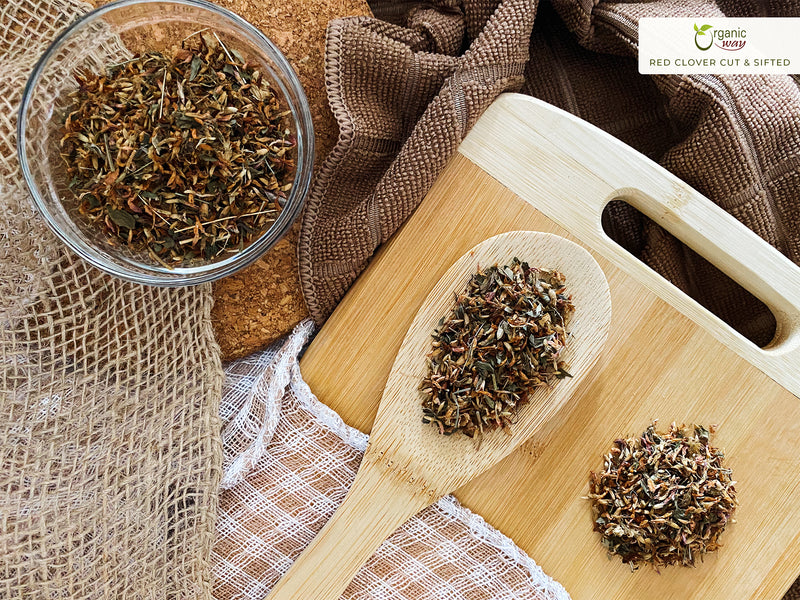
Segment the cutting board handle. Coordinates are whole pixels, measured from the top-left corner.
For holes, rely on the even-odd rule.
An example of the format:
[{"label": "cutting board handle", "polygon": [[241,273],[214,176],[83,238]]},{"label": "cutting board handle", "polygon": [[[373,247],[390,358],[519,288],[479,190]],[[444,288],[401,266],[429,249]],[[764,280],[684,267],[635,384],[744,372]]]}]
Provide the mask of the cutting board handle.
[{"label": "cutting board handle", "polygon": [[[490,106],[461,144],[459,152],[587,245],[633,276],[796,395],[800,396],[800,280],[800,268],[713,202],[639,152],[591,124],[538,99],[518,94],[503,94]],[[613,199],[623,199],[686,244],[767,305],[776,318],[777,328],[773,341],[764,348],[759,348],[619,246],[603,231],[601,220],[604,207]]]}]

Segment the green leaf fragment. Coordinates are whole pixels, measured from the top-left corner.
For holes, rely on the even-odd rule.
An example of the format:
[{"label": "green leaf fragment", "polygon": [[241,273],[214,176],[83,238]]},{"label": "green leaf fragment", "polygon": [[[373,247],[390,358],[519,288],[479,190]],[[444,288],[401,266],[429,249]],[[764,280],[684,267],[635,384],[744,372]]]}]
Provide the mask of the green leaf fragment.
[{"label": "green leaf fragment", "polygon": [[133,215],[132,215],[126,211],[110,208],[108,210],[109,217],[113,223],[121,227],[124,227],[128,229],[134,229],[136,226],[136,221]]},{"label": "green leaf fragment", "polygon": [[198,74],[203,63],[202,59],[198,56],[196,56],[191,60],[190,70],[189,81],[194,81]]}]

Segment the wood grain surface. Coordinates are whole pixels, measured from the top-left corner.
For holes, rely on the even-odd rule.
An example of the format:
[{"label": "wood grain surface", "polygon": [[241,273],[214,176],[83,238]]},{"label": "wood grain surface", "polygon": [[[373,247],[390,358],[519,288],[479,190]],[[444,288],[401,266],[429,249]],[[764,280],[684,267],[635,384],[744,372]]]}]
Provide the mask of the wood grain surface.
[{"label": "wood grain surface", "polygon": [[[412,218],[378,254],[310,346],[301,363],[302,373],[316,395],[358,429],[369,432],[396,353],[419,306],[447,267],[471,246],[499,232],[526,229],[557,233],[579,242],[593,253],[610,284],[613,314],[609,339],[598,364],[568,404],[513,454],[455,493],[460,500],[514,540],[577,599],[779,599],[800,571],[800,384],[798,380],[800,269],[683,183],[620,142],[582,122],[531,99],[506,96],[486,112]],[[589,470],[602,467],[602,456],[618,437],[639,434],[656,418],[665,428],[671,421],[719,426],[712,443],[723,448],[735,477],[740,504],[735,520],[722,537],[724,547],[694,568],[642,569],[634,573],[616,557],[609,561],[596,533],[587,500]],[[611,241],[599,228],[602,205],[620,196],[672,231],[754,293],[774,311],[779,327],[775,340],[765,349],[758,348]]]},{"label": "wood grain surface", "polygon": [[[609,330],[611,307],[608,285],[600,267],[584,248],[559,236],[539,232],[517,231],[495,236],[475,246],[457,260],[437,282],[418,311],[399,350],[382,397],[368,448],[353,484],[342,505],[268,596],[268,600],[336,600],[366,561],[395,529],[416,513],[500,461],[538,429],[578,390],[602,351]],[[423,423],[421,382],[428,370],[423,358],[431,349],[431,332],[452,308],[454,295],[461,293],[479,266],[503,265],[522,255],[532,265],[563,272],[576,311],[569,322],[569,343],[563,357],[574,376],[537,389],[519,413],[510,435],[501,429],[484,434],[479,447],[465,435],[442,436],[432,424]]]}]

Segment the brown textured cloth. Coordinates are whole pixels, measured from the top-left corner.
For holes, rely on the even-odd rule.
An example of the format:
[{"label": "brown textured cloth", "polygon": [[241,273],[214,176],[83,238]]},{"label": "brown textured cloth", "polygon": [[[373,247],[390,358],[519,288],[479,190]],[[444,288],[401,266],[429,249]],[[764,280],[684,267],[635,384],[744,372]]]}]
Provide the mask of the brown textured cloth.
[{"label": "brown textured cloth", "polygon": [[75,0],[5,0],[0,13],[0,364],[0,598],[97,598],[140,599],[211,598],[210,552],[212,547],[222,460],[218,411],[223,375],[210,321],[211,285],[176,290],[139,286],[106,276],[70,253],[34,211],[20,174],[15,149],[16,117],[24,83],[38,57],[57,32],[90,8]]},{"label": "brown textured cloth", "polygon": [[[535,0],[482,0],[460,5],[454,0],[440,3],[437,10],[420,6],[411,10],[406,28],[371,18],[336,20],[329,26],[326,73],[329,101],[340,128],[339,141],[321,168],[306,208],[299,241],[300,270],[304,293],[311,315],[319,322],[328,315],[375,251],[411,214],[479,115],[500,92],[521,87],[535,11]],[[466,53],[456,57],[463,44],[472,43]],[[398,10],[395,3],[386,8]]]},{"label": "brown textured cloth", "polygon": [[798,578],[787,592],[783,599],[784,600],[800,600],[800,578]]},{"label": "brown textured cloth", "polygon": [[[328,29],[327,80],[329,99],[341,130],[338,144],[324,164],[314,186],[303,221],[299,245],[301,281],[312,318],[323,321],[375,252],[413,211],[482,110],[502,91],[517,89],[542,98],[600,126],[656,160],[712,199],[796,262],[800,262],[800,205],[796,191],[800,185],[800,89],[790,76],[641,76],[636,69],[637,21],[640,16],[696,16],[800,14],[800,2],[765,3],[692,0],[659,0],[637,4],[556,0],[537,9],[537,0],[444,0],[424,4],[378,0],[370,4],[377,19],[345,19],[332,22]],[[606,228],[617,241],[758,344],[768,344],[775,330],[774,319],[766,307],[676,240],[625,205],[614,203],[607,209]]]}]

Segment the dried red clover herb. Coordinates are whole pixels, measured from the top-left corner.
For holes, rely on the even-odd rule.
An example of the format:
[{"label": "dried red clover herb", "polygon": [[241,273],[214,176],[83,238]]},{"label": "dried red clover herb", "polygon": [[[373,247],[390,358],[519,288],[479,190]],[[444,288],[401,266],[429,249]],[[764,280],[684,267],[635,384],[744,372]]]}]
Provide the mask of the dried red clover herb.
[{"label": "dried red clover herb", "polygon": [[70,95],[71,104],[65,113],[60,152],[66,168],[69,186],[77,198],[79,212],[104,231],[111,245],[124,244],[149,254],[152,259],[168,267],[178,266],[195,259],[211,260],[228,253],[237,252],[263,233],[280,214],[295,173],[295,142],[286,110],[255,65],[245,62],[235,50],[229,50],[214,36],[199,34],[182,41],[182,46],[169,56],[153,51],[107,68],[104,74],[85,72],[76,77],[80,88]]},{"label": "dried red clover herb", "polygon": [[710,431],[700,426],[677,427],[673,423],[667,433],[657,433],[654,423],[638,438],[616,440],[614,448],[604,458],[604,468],[600,473],[591,472],[589,497],[595,521],[594,530],[601,533],[603,543],[610,555],[617,554],[634,569],[647,562],[656,568],[676,564],[694,566],[697,557],[720,548],[719,537],[732,519],[737,504],[735,486],[730,469],[724,467],[724,453],[709,444]]},{"label": "dried red clover herb", "polygon": [[420,387],[425,397],[423,403],[423,422],[434,424],[443,435],[459,431],[479,441],[482,433],[501,427],[508,431],[520,407],[527,403],[533,390],[558,378],[569,377],[562,355],[567,341],[566,323],[574,309],[565,287],[565,277],[559,272],[533,268],[515,258],[511,264],[477,271],[470,280],[465,291],[456,296],[454,310],[440,322],[433,336],[433,349],[428,356],[428,374]]}]

